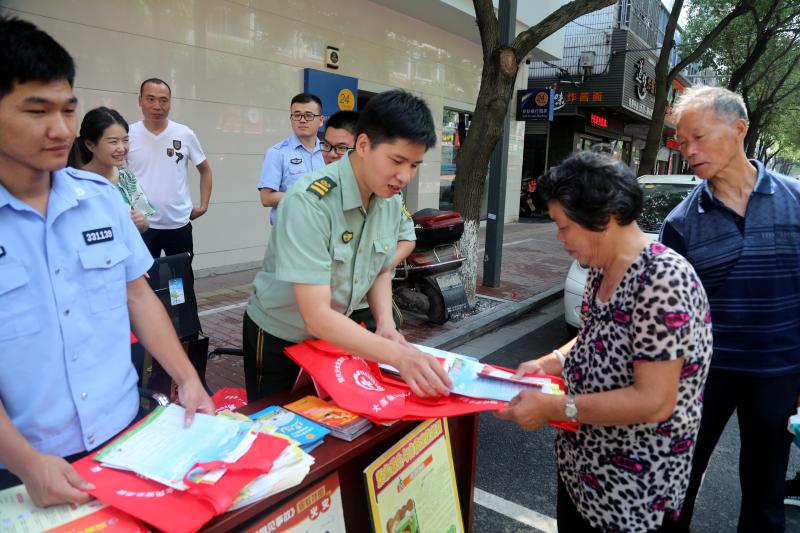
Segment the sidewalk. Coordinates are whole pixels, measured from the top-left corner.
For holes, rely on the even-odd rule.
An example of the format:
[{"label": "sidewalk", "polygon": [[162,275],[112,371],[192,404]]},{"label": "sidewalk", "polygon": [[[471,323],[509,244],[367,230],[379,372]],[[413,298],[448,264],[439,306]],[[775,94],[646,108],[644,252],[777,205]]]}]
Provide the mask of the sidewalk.
[{"label": "sidewalk", "polygon": [[[421,343],[432,347],[451,348],[490,331],[536,307],[561,295],[564,281],[571,260],[555,237],[556,231],[555,225],[548,221],[536,220],[532,222],[506,224],[504,230],[504,243],[500,287],[492,288],[482,287],[480,275],[477,288],[478,295],[492,300],[494,306],[478,314],[439,326],[427,322],[424,318],[404,312],[405,321],[402,332],[410,342]],[[242,318],[250,290],[250,285],[258,269],[196,279],[195,287],[203,331],[209,336],[211,347],[241,347]],[[224,387],[244,387],[244,375],[241,357],[221,356],[209,360],[206,377],[212,391]],[[484,233],[481,229],[480,242],[482,257]]]}]

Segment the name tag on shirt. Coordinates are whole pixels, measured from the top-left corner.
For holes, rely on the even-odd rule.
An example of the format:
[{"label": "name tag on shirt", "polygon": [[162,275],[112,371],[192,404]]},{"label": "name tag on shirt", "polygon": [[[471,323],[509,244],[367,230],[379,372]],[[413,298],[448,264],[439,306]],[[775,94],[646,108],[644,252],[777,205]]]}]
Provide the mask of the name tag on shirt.
[{"label": "name tag on shirt", "polygon": [[106,227],[85,231],[82,233],[86,244],[91,245],[114,240],[113,231],[111,227]]},{"label": "name tag on shirt", "polygon": [[294,158],[296,159],[291,159],[290,162],[292,164],[300,164],[304,161],[303,160],[299,158]]}]

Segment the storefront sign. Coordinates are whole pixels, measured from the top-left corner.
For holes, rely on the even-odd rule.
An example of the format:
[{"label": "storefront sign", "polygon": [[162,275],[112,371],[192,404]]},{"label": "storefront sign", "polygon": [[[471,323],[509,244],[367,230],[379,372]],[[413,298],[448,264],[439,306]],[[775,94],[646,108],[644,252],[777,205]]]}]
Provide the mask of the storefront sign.
[{"label": "storefront sign", "polygon": [[677,80],[673,80],[672,85],[668,93],[667,102],[665,109],[665,121],[669,122],[673,122],[672,110],[675,102],[678,97],[687,89],[681,82]]},{"label": "storefront sign", "polygon": [[636,64],[634,79],[636,83],[636,94],[638,99],[642,100],[646,97],[648,93],[655,95],[655,80],[648,75],[645,71],[644,66],[646,60],[642,57]]},{"label": "storefront sign", "polygon": [[652,107],[645,104],[645,103],[629,97],[626,107],[643,115],[648,118],[652,117],[653,109]]},{"label": "storefront sign", "polygon": [[555,92],[554,103],[554,110],[560,110],[568,104],[586,105],[603,103],[603,91],[562,91],[560,90]]},{"label": "storefront sign", "polygon": [[605,118],[595,114],[589,114],[589,121],[591,125],[601,128],[606,129],[608,128],[608,120]]},{"label": "storefront sign", "polygon": [[464,531],[459,504],[449,436],[447,426],[447,419],[439,418],[423,422],[366,468],[365,476],[373,526],[373,531],[395,533],[426,531],[460,533]]},{"label": "storefront sign", "polygon": [[547,89],[531,89],[518,91],[517,120],[530,121],[552,121],[554,108],[554,90],[549,88]]},{"label": "storefront sign", "polygon": [[555,92],[554,101],[554,111],[559,110],[566,106],[566,102],[563,91],[559,90]]},{"label": "storefront sign", "polygon": [[358,79],[352,77],[306,68],[304,72],[304,91],[316,95],[323,101],[323,114],[327,117],[340,110],[353,110],[356,105],[356,96],[358,92]]}]

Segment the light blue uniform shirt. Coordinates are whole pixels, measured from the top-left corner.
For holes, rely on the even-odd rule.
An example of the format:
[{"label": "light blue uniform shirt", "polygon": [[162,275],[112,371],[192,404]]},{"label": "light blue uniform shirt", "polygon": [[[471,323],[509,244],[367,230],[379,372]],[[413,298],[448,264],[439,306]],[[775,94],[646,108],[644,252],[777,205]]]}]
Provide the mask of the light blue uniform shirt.
[{"label": "light blue uniform shirt", "polygon": [[[292,135],[272,147],[266,152],[257,189],[269,188],[275,191],[286,192],[297,179],[302,176],[325,166],[319,139],[316,140],[313,152],[309,152],[296,135]],[[275,223],[277,208],[272,208],[270,215],[271,224]]]},{"label": "light blue uniform shirt", "polygon": [[153,262],[116,187],[103,177],[69,168],[53,172],[46,217],[15,197],[0,184],[0,369],[0,399],[12,422],[32,446],[44,453],[64,456],[95,448],[128,426],[138,411],[137,374],[131,362],[126,283],[144,275]]}]

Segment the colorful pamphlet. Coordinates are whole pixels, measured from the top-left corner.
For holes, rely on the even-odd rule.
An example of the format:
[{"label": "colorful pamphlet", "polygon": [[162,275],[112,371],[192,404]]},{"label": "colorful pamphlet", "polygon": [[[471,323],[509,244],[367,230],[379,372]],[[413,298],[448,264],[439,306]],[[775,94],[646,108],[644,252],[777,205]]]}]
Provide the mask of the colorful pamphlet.
[{"label": "colorful pamphlet", "polygon": [[321,444],[323,438],[331,432],[324,427],[291,411],[279,406],[271,406],[249,416],[251,419],[260,423],[263,430],[273,433],[279,433],[290,437],[295,441],[307,452]]},{"label": "colorful pamphlet", "polygon": [[314,396],[310,395],[284,406],[287,409],[303,416],[317,423],[330,430],[332,436],[347,441],[351,441],[371,428],[371,422],[365,418]]}]

